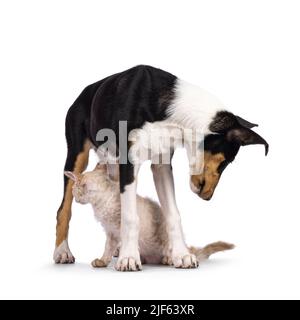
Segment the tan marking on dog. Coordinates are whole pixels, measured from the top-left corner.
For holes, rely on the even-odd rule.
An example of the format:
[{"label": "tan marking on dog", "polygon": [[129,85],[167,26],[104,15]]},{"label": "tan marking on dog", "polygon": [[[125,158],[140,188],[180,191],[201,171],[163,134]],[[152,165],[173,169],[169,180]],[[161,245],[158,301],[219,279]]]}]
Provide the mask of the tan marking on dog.
[{"label": "tan marking on dog", "polygon": [[225,161],[225,157],[223,153],[211,154],[211,152],[205,151],[204,156],[204,166],[203,173],[198,175],[192,175],[191,177],[191,181],[193,185],[197,188],[204,182],[205,182],[203,189],[201,191],[201,197],[206,198],[207,198],[211,197],[219,181],[220,175],[218,171],[218,168],[221,162]]},{"label": "tan marking on dog", "polygon": [[[60,245],[63,241],[67,239],[68,235],[69,226],[69,222],[71,218],[71,208],[73,199],[72,190],[73,182],[69,179],[67,184],[63,203],[62,204],[57,213],[56,239],[56,247]],[[74,167],[73,172],[79,174],[83,172],[86,168],[88,164],[89,155],[89,151],[92,146],[89,140],[86,140],[84,147],[82,152],[78,154],[75,163]]]}]

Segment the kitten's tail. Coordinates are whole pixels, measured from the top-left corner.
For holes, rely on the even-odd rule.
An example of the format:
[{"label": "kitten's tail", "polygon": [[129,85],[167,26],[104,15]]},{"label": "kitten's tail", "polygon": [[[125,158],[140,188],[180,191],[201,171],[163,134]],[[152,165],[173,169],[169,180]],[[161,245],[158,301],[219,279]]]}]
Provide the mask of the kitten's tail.
[{"label": "kitten's tail", "polygon": [[202,248],[190,247],[189,249],[192,254],[195,254],[198,262],[202,261],[209,258],[212,254],[222,251],[234,249],[232,248],[236,247],[232,244],[220,241],[218,242],[216,242],[209,244]]}]

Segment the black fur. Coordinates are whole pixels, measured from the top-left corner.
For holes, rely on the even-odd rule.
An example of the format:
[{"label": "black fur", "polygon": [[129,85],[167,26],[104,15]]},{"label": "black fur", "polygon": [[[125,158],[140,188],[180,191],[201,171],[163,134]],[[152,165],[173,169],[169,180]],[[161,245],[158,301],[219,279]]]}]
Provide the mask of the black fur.
[{"label": "black fur", "polygon": [[227,140],[225,135],[221,134],[212,134],[205,136],[204,143],[204,149],[205,151],[209,151],[213,154],[222,153],[226,159],[231,163],[234,159],[239,150],[240,146],[239,144],[235,142],[231,142]]},{"label": "black fur", "polygon": [[224,133],[228,131],[229,129],[240,126],[239,125],[239,123],[235,115],[227,111],[219,111],[215,116],[209,127],[209,128],[212,132],[219,133]]},{"label": "black fur", "polygon": [[93,143],[98,147],[101,142],[95,141],[96,133],[103,128],[108,128],[113,130],[116,134],[118,140],[118,132],[119,121],[127,121],[128,125],[128,133],[133,129],[142,127],[145,122],[163,121],[166,117],[166,110],[170,103],[173,97],[173,90],[176,79],[176,77],[164,71],[148,66],[141,65],[111,76],[105,79],[99,86],[95,94],[91,108],[91,112],[90,131]]},{"label": "black fur", "polygon": [[225,135],[221,134],[211,134],[206,136],[205,135],[204,144],[204,150],[207,151],[211,152],[213,154],[221,153],[224,154],[225,160],[219,165],[218,172],[221,174],[227,166],[230,163],[234,160],[239,150],[240,146],[237,142],[231,142],[227,140]]},{"label": "black fur", "polygon": [[204,150],[212,153],[213,154],[221,153],[224,154],[225,160],[220,163],[218,170],[220,174],[224,171],[228,164],[232,162],[239,150],[240,146],[237,142],[227,140],[226,133],[233,128],[237,128],[241,125],[235,115],[227,111],[219,111],[216,115],[208,128],[212,131],[219,134],[211,134],[206,136],[204,140]]},{"label": "black fur", "polygon": [[268,143],[261,137],[250,129],[258,125],[248,121],[227,111],[221,111],[216,114],[208,129],[217,134],[207,135],[204,140],[204,150],[209,151],[213,154],[220,153],[224,154],[225,160],[220,165],[218,169],[219,173],[222,173],[228,164],[233,161],[241,146],[253,144],[261,144],[265,145],[265,153],[268,154]]},{"label": "black fur", "polygon": [[[89,131],[90,107],[95,93],[98,87],[99,82],[84,89],[83,91],[73,104],[68,110],[65,122],[65,131],[68,151],[64,171],[73,171],[77,155],[83,151],[84,143],[86,139],[91,139]],[[64,188],[66,188],[68,178],[64,175]]]},{"label": "black fur", "polygon": [[[145,122],[152,122],[164,120],[166,117],[166,110],[174,96],[174,85],[177,78],[173,75],[165,71],[150,66],[140,65],[120,73],[110,76],[87,87],[83,91],[71,107],[68,112],[66,120],[66,134],[68,146],[68,154],[65,169],[71,171],[73,170],[76,157],[82,150],[84,142],[87,138],[97,147],[104,142],[96,141],[96,135],[99,130],[104,128],[111,129],[115,132],[117,140],[117,148],[119,145],[119,121],[127,121],[127,132],[143,126]],[[130,164],[120,165],[120,189],[122,193],[126,185],[133,181],[133,166]],[[68,178],[65,177],[65,187]]]},{"label": "black fur", "polygon": [[122,194],[125,190],[125,187],[133,182],[134,178],[134,165],[129,162],[126,164],[120,164],[119,167],[120,191]]}]

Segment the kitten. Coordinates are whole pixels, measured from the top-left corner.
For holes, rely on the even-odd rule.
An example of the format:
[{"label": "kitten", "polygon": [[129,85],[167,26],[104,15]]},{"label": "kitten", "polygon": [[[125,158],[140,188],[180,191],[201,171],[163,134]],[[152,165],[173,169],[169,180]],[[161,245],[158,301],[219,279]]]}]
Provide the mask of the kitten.
[{"label": "kitten", "polygon": [[[104,228],[106,235],[106,241],[104,253],[100,259],[95,259],[92,263],[92,267],[106,267],[111,261],[113,256],[120,246],[121,208],[118,175],[115,173],[119,170],[112,170],[105,165],[98,165],[93,171],[82,174],[78,174],[68,171],[64,174],[74,181],[72,193],[76,201],[82,204],[90,203],[93,208],[95,216],[101,223]],[[158,204],[150,199],[137,195],[137,206],[139,217],[140,226],[139,233],[139,245],[142,263],[161,264],[173,265],[169,248],[169,240],[167,235],[165,219]],[[223,242],[218,242],[207,245],[203,249],[191,247],[189,251],[195,255],[198,263],[202,260],[207,258],[212,254],[221,251],[232,249],[234,245]],[[132,263],[129,258],[129,264]]]}]

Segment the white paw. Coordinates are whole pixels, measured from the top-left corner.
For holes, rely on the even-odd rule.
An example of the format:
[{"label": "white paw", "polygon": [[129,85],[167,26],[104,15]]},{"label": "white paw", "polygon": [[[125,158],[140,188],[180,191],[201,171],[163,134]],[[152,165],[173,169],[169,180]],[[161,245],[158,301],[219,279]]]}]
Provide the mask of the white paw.
[{"label": "white paw", "polygon": [[114,252],[113,257],[119,257],[120,248],[118,246]]},{"label": "white paw", "polygon": [[173,257],[173,263],[176,268],[185,268],[183,269],[192,268],[197,268],[198,266],[199,265],[195,255],[193,254],[187,254],[185,255],[178,255]]},{"label": "white paw", "polygon": [[54,253],[53,258],[56,264],[71,264],[75,262],[75,259],[71,252],[69,248],[68,243],[65,239],[55,250]]},{"label": "white paw", "polygon": [[138,259],[131,257],[119,257],[119,258],[116,264],[115,269],[118,271],[141,271],[142,269],[142,265],[140,259]]},{"label": "white paw", "polygon": [[171,257],[169,256],[164,256],[162,259],[161,263],[164,265],[169,265],[169,266],[173,265],[173,262]]}]

